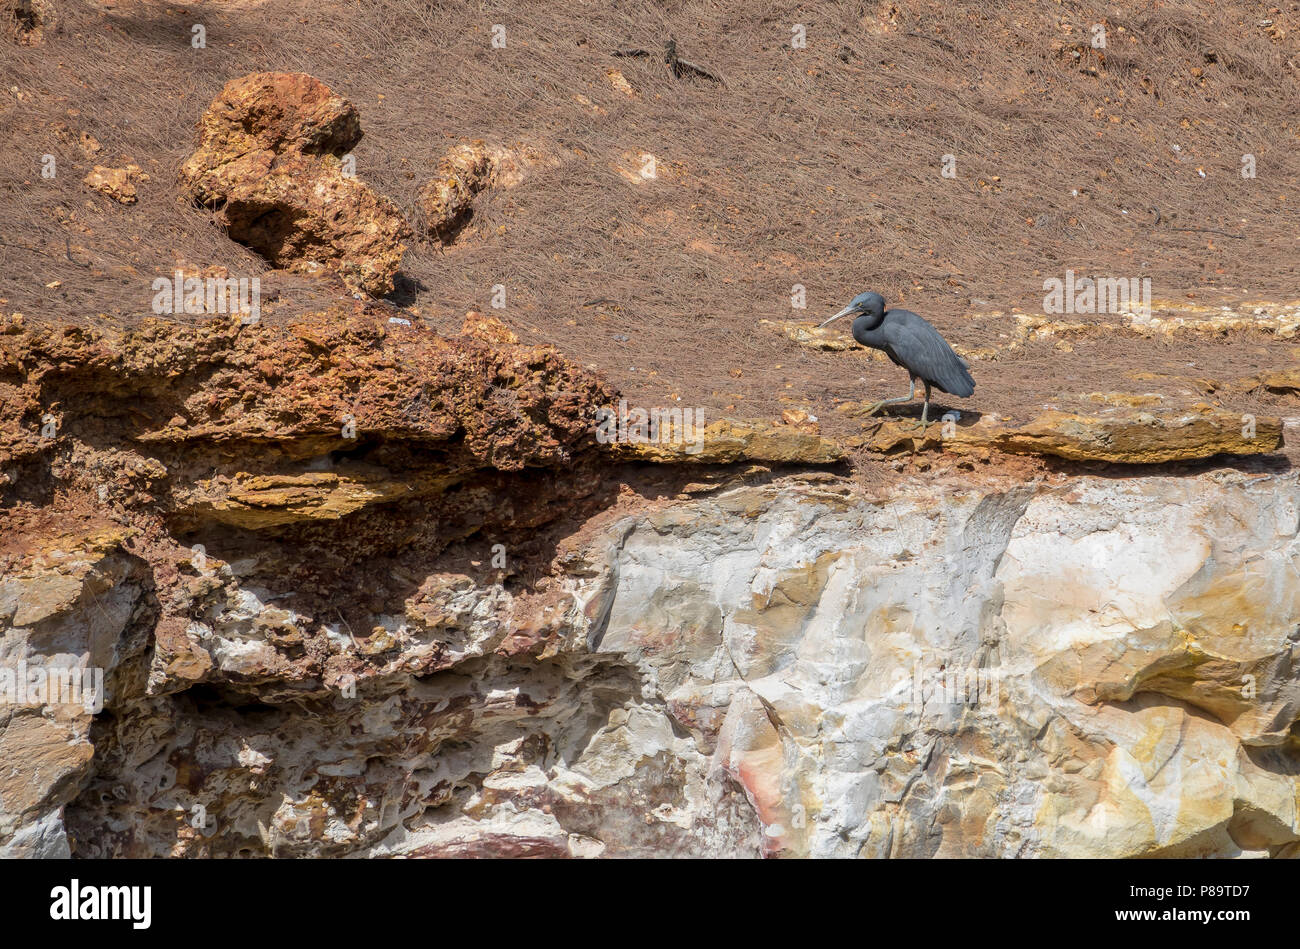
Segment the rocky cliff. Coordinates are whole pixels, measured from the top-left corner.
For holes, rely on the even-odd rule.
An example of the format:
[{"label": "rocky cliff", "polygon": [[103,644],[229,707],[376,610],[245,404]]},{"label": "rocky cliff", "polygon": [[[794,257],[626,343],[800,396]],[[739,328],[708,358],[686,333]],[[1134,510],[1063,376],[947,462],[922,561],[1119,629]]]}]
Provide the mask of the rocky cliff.
[{"label": "rocky cliff", "polygon": [[[934,434],[867,448],[910,460],[886,483],[867,481],[838,461],[847,450],[794,425],[713,424],[696,455],[595,440],[590,410],[617,397],[602,380],[548,349],[518,345],[489,320],[473,316],[459,338],[401,325],[384,306],[356,303],[318,314],[269,311],[260,322],[151,323],[123,333],[11,329],[0,340],[4,490],[0,632],[11,697],[0,709],[0,847],[6,855],[151,856],[733,855],[738,856],[1287,856],[1298,839],[1293,645],[1300,629],[1300,484],[1280,454],[1168,464],[1169,428],[1129,418],[1125,445],[1142,447],[1141,429],[1153,433],[1162,466],[1082,466],[1050,448],[1051,463],[1031,465],[1004,441]],[[52,701],[56,671],[102,672],[100,701]],[[1265,447],[1277,448],[1281,424],[1259,422]],[[1061,445],[1075,430],[1063,422],[1051,438],[1023,443]],[[1187,459],[1205,456],[1204,442],[1182,446]]]}]

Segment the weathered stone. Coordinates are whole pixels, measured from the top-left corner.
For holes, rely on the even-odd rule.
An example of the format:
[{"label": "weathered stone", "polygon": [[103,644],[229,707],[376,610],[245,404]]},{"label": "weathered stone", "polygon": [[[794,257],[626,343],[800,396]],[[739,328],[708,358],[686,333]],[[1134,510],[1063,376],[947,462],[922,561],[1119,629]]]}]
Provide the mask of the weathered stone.
[{"label": "weathered stone", "polygon": [[10,560],[0,578],[0,857],[58,857],[70,854],[62,812],[90,777],[93,752],[89,734],[91,719],[113,698],[106,680],[116,667],[144,645],[142,639],[128,640],[128,630],[148,585],[141,562],[120,549],[131,532],[114,525],[53,534],[15,560]]},{"label": "weathered stone", "polygon": [[108,168],[98,165],[82,180],[91,188],[124,205],[134,204],[137,200],[137,192],[131,179],[133,174],[126,168]]},{"label": "weathered stone", "polygon": [[200,482],[193,492],[186,493],[183,511],[186,516],[242,528],[257,529],[311,520],[336,520],[369,505],[400,499],[408,499],[443,490],[461,478],[457,475],[426,475],[415,479],[398,477],[381,468],[361,465],[345,465],[336,470],[263,475],[237,474],[219,484]]},{"label": "weathered stone", "polygon": [[[0,663],[50,655],[104,667],[111,678],[91,755],[89,710],[0,707],[0,854],[94,856],[1286,856],[1300,848],[1294,732],[1300,712],[1291,641],[1300,622],[1300,477],[1269,462],[1134,478],[1000,474],[883,486],[813,470],[776,478],[761,465],[679,471],[613,464],[621,459],[831,464],[840,447],[797,426],[724,420],[704,429],[697,454],[669,444],[596,446],[590,410],[617,396],[549,349],[506,343],[487,319],[449,340],[416,325],[389,333],[386,307],[353,305],[259,324],[147,322],[127,332],[19,330],[0,339],[0,459],[25,491],[0,536]],[[1143,413],[1103,396],[1095,418],[1059,414],[1016,428],[991,417],[918,431],[896,419],[871,421],[887,436],[954,450],[1106,451],[1130,461],[1233,443],[1226,412]],[[57,410],[54,437],[30,423]],[[1272,420],[1255,419],[1255,438],[1272,439]]]},{"label": "weathered stone", "polygon": [[[830,352],[857,351],[873,356],[877,351],[868,349],[855,342],[851,336],[842,332],[839,328],[821,328],[816,324],[785,321],[774,321],[762,320],[763,324],[773,327],[791,341],[805,348]],[[883,353],[878,354],[883,358]]]},{"label": "weathered stone", "polygon": [[395,204],[359,181],[343,161],[362,137],[358,112],[351,103],[308,74],[260,73],[229,81],[201,119],[199,148],[183,164],[181,178],[198,202],[217,209],[232,238],[255,249],[278,267],[312,273],[323,267],[337,272],[349,286],[377,295],[389,293],[411,230]]},{"label": "weathered stone", "polygon": [[461,331],[462,335],[471,336],[485,343],[502,346],[512,346],[518,344],[519,339],[508,327],[497,318],[485,315],[478,311],[471,311],[466,314]]},{"label": "weathered stone", "polygon": [[787,409],[782,412],[781,419],[783,423],[798,428],[802,431],[815,434],[819,432],[820,428],[817,418],[805,409]]},{"label": "weathered stone", "polygon": [[[884,452],[937,449],[959,451],[980,448],[1018,454],[1038,454],[1074,460],[1132,464],[1154,464],[1211,457],[1215,455],[1261,455],[1277,451],[1282,445],[1282,424],[1277,418],[1243,416],[1239,413],[1208,409],[1179,412],[1118,411],[1093,417],[1051,410],[1022,425],[1009,424],[994,415],[984,415],[972,424],[933,422],[922,432],[917,421],[883,419],[865,435],[845,440],[848,445]],[[860,407],[856,403],[843,404],[849,415]]]},{"label": "weathered stone", "polygon": [[1282,394],[1295,394],[1300,393],[1300,369],[1293,369],[1264,374],[1258,380],[1258,384],[1271,392]]},{"label": "weathered stone", "polygon": [[542,160],[534,150],[521,148],[511,149],[478,140],[456,146],[439,160],[437,175],[422,188],[418,199],[428,233],[445,243],[451,243],[470,218],[475,197],[487,188],[512,188],[522,180],[528,168]]},{"label": "weathered stone", "polygon": [[[241,326],[237,318],[188,325],[152,319],[117,337],[71,328],[65,333],[34,332],[0,336],[0,360],[24,369],[25,386],[0,389],[0,467],[39,456],[43,444],[39,428],[21,419],[30,406],[60,401],[67,393],[87,391],[104,400],[108,414],[132,409],[130,440],[155,452],[218,450],[227,445],[254,444],[267,449],[260,468],[221,466],[220,477],[305,477],[313,497],[335,496],[328,509],[353,489],[330,474],[307,474],[306,463],[326,465],[328,452],[353,450],[370,439],[400,440],[445,452],[438,476],[489,467],[510,471],[567,464],[582,447],[594,447],[589,406],[611,402],[614,394],[593,374],[577,368],[550,347],[487,345],[473,335],[449,340],[427,331],[390,333],[384,313],[369,313],[357,302],[279,322],[266,319],[254,326]],[[185,505],[201,506],[229,493],[210,468],[188,486],[173,482],[168,491]],[[260,481],[248,502],[261,495],[277,508],[289,502],[294,483],[284,480],[280,496]],[[162,466],[139,459],[138,466],[167,478]],[[65,433],[79,424],[74,416],[60,423]],[[401,493],[394,484],[380,494]],[[358,486],[357,500],[369,490]]]},{"label": "weathered stone", "polygon": [[15,23],[18,42],[23,45],[40,45],[47,37],[60,29],[61,19],[55,0],[6,0],[4,8]]},{"label": "weathered stone", "polygon": [[[944,492],[904,484],[880,501],[847,480],[797,477],[629,512],[575,534],[553,588],[509,591],[484,576],[436,569],[397,607],[363,621],[364,641],[336,618],[312,620],[226,570],[201,611],[216,618],[203,640],[216,662],[209,681],[255,683],[264,700],[292,681],[316,694],[329,714],[304,714],[295,702],[237,718],[177,705],[156,707],[107,742],[113,764],[67,809],[78,855],[212,854],[340,855],[1060,856],[1120,857],[1284,855],[1300,841],[1292,729],[1300,712],[1300,691],[1290,672],[1291,635],[1300,620],[1297,476],[1252,476],[1226,469],[1190,478],[1075,478],[1060,486],[1014,484]],[[271,648],[289,630],[322,622],[331,630],[328,684],[303,678]],[[215,817],[212,834],[192,834],[167,814],[177,786]],[[104,792],[114,781],[129,786],[125,799]],[[356,697],[338,692],[352,676]]]},{"label": "weathered stone", "polygon": [[609,443],[606,447],[617,460],[663,464],[728,464],[743,461],[759,461],[776,463],[831,464],[844,459],[844,449],[833,441],[823,437],[803,426],[733,419],[723,419],[706,426],[700,432],[688,433],[687,437],[653,442],[632,440]]},{"label": "weathered stone", "polygon": [[439,161],[438,174],[425,185],[419,198],[428,230],[445,243],[451,242],[470,214],[474,197],[491,183],[499,148],[489,148],[482,140],[455,147]]}]

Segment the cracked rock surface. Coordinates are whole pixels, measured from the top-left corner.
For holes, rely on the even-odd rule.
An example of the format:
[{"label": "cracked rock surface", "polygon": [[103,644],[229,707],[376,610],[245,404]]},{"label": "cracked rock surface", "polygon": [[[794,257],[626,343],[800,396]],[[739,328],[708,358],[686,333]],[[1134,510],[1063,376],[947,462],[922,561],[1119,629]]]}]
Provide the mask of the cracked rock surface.
[{"label": "cracked rock surface", "polygon": [[101,670],[102,703],[55,702],[29,691],[6,703],[0,723],[0,853],[50,856],[1290,856],[1299,837],[1294,726],[1300,702],[1291,658],[1300,616],[1300,483],[1275,457],[1026,475],[1002,454],[978,470],[928,477],[919,468],[882,486],[851,477],[819,440],[804,459],[796,425],[777,437],[756,426],[710,433],[702,460],[598,445],[590,409],[618,398],[601,379],[545,347],[526,347],[481,315],[457,338],[387,323],[385,310],[353,302],[319,313],[267,311],[261,322],[147,323],[129,332],[21,331],[0,335],[0,461],[6,510],[0,542],[0,690],[22,669]]}]

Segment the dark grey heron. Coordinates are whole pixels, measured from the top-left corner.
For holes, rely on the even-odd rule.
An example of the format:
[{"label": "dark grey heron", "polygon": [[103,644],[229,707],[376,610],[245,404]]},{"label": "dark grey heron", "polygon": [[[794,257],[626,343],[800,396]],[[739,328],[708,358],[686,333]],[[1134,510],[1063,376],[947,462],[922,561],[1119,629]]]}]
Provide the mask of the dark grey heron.
[{"label": "dark grey heron", "polygon": [[849,305],[823,323],[823,327],[844,316],[856,315],[851,328],[854,339],[862,345],[883,351],[895,363],[908,371],[911,383],[908,395],[879,401],[868,410],[867,415],[872,415],[884,406],[910,401],[914,398],[916,381],[920,379],[926,386],[920,425],[926,425],[932,386],[943,392],[965,398],[973,394],[975,386],[967,365],[929,322],[911,311],[900,309],[885,310],[885,299],[876,292],[864,292],[853,298]]}]

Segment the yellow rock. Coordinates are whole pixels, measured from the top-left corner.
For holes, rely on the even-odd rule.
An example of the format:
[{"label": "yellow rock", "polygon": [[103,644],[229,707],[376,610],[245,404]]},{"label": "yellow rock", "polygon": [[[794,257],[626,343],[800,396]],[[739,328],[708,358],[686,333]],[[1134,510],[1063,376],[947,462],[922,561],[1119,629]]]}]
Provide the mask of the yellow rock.
[{"label": "yellow rock", "polygon": [[845,441],[849,445],[888,453],[910,447],[916,450],[939,448],[960,451],[969,448],[991,448],[1012,454],[1039,454],[1075,460],[1133,464],[1152,464],[1209,457],[1218,454],[1253,455],[1274,453],[1282,446],[1281,422],[1278,418],[1255,417],[1219,410],[1175,412],[1120,412],[1096,416],[1086,416],[1052,410],[1021,426],[1009,426],[996,416],[985,416],[972,426],[954,425],[945,436],[943,423],[933,423],[922,433],[914,422],[888,419],[867,435]]},{"label": "yellow rock", "polygon": [[332,471],[311,471],[283,474],[239,474],[229,485],[200,484],[201,495],[188,505],[185,513],[203,520],[209,519],[237,527],[257,529],[310,520],[336,520],[370,505],[439,491],[458,480],[456,475],[429,476],[417,480],[394,479],[383,469],[354,465]]},{"label": "yellow rock", "polygon": [[1053,411],[1047,413],[1020,429],[994,439],[992,446],[1013,452],[1042,453],[1075,460],[1098,460],[1119,463],[1156,463],[1208,457],[1217,454],[1251,455],[1272,453],[1282,445],[1281,424],[1277,419],[1245,419],[1238,413],[1215,411],[1198,413],[1126,414],[1107,417],[1089,417]]},{"label": "yellow rock", "polygon": [[1090,401],[1105,405],[1129,407],[1135,408],[1159,405],[1163,402],[1165,397],[1158,393],[1145,393],[1139,394],[1111,392],[1093,392],[1082,397]]},{"label": "yellow rock", "polygon": [[672,464],[684,463],[727,464],[742,461],[815,464],[830,464],[841,460],[845,457],[844,447],[831,440],[791,425],[731,419],[722,419],[706,427],[697,439],[686,438],[667,442],[619,442],[607,444],[607,448],[620,460]]},{"label": "yellow rock", "polygon": [[805,432],[816,433],[820,430],[817,418],[804,409],[794,408],[782,410],[781,419],[784,424],[794,426]]},{"label": "yellow rock", "polygon": [[131,176],[126,168],[115,169],[97,165],[83,180],[88,186],[122,204],[127,205],[136,203],[137,199],[136,189],[131,182]]},{"label": "yellow rock", "polygon": [[419,200],[428,232],[449,244],[471,215],[473,200],[480,191],[495,187],[508,188],[520,183],[529,167],[542,160],[534,150],[520,146],[513,150],[479,140],[475,140],[455,146],[440,159],[436,175],[421,190]]},{"label": "yellow rock", "polygon": [[1284,394],[1293,394],[1300,393],[1300,368],[1264,374],[1258,381],[1260,385],[1272,392]]}]

